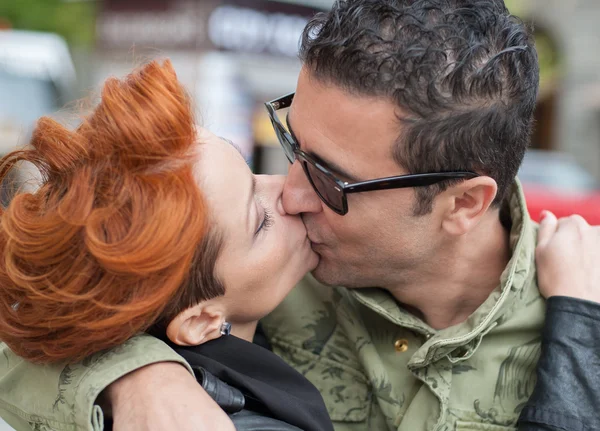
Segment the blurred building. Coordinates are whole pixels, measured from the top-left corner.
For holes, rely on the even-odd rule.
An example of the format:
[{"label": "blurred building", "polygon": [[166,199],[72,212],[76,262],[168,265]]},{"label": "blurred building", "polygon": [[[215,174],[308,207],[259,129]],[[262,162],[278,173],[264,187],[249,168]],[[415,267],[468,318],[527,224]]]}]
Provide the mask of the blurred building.
[{"label": "blurred building", "polygon": [[513,12],[533,23],[536,30],[536,40],[542,68],[542,82],[537,115],[537,129],[534,142],[538,148],[550,149],[570,154],[577,162],[598,179],[600,174],[600,59],[596,54],[596,49],[600,43],[600,3],[596,0],[505,0]]},{"label": "blurred building", "polygon": [[[29,140],[32,128],[36,120],[43,115],[53,114],[58,117],[57,112],[72,98],[72,91],[75,81],[75,70],[66,41],[54,33],[37,32],[20,30],[0,31],[0,156],[5,155],[17,147],[26,145]],[[0,205],[6,205],[15,191],[24,187],[34,187],[40,178],[36,170],[32,170],[32,166],[21,164],[19,169],[11,170],[0,187]]]},{"label": "blurred building", "polygon": [[528,0],[527,13],[540,25],[551,30],[556,40],[560,58],[560,79],[556,84],[557,104],[553,127],[556,140],[553,148],[572,154],[580,164],[600,179],[600,58],[597,54],[597,50],[600,45],[600,3],[596,0]]},{"label": "blurred building", "polygon": [[264,110],[263,102],[294,90],[300,66],[297,56],[299,37],[308,20],[318,11],[332,3],[328,0],[104,0],[99,2],[97,22],[97,39],[94,66],[90,73],[91,85],[99,84],[109,75],[123,75],[130,71],[132,67],[150,58],[168,57],[172,60],[180,78],[194,98],[201,123],[213,131],[234,141],[257,170],[263,172],[284,172],[287,168],[284,156],[279,150]]}]

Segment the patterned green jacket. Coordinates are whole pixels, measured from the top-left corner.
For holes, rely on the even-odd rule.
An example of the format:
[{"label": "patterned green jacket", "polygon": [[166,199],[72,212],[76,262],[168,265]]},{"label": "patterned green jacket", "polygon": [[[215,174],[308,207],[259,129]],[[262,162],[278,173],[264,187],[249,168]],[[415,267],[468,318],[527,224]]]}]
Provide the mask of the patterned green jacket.
[{"label": "patterned green jacket", "polygon": [[[510,237],[512,257],[502,276],[498,287],[470,318],[462,324],[437,332],[418,319],[402,310],[387,292],[379,289],[348,290],[323,286],[308,276],[264,323],[275,352],[304,374],[322,393],[335,426],[338,431],[371,430],[427,431],[474,430],[503,431],[516,429],[517,416],[533,389],[545,308],[536,283],[534,260],[536,228],[528,217],[520,186],[516,182],[510,201],[512,225]],[[101,390],[119,377],[148,363],[167,360],[185,363],[161,342],[143,334],[131,340],[123,346],[72,366],[36,366],[23,362],[0,343],[0,415],[18,430],[101,430],[102,410],[93,404]],[[32,391],[36,394],[34,402],[30,397]]]},{"label": "patterned green jacket", "polygon": [[349,289],[325,287],[309,276],[288,297],[281,306],[262,322],[275,352],[304,374],[322,393],[337,431],[374,430],[423,431],[428,430],[451,431],[475,430],[498,431],[514,430],[519,413],[533,390],[546,303],[539,293],[536,280],[534,256],[537,228],[529,218],[519,184],[515,183],[509,204],[512,223],[510,238],[512,257],[502,276],[498,287],[468,320],[456,326],[437,331],[401,308],[388,292],[380,289]]}]

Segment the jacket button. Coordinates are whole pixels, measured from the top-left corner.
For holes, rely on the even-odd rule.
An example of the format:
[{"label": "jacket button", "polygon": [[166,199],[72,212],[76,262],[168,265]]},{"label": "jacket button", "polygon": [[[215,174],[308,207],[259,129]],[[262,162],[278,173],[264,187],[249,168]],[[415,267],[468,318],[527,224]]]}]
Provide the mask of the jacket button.
[{"label": "jacket button", "polygon": [[399,339],[395,341],[394,346],[396,351],[402,353],[407,351],[408,349],[408,341],[405,339]]}]

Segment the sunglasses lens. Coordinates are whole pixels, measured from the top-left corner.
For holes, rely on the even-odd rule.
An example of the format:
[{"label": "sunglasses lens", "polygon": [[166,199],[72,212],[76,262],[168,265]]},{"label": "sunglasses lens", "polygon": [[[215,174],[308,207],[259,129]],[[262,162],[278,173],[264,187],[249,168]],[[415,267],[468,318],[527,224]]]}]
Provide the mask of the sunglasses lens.
[{"label": "sunglasses lens", "polygon": [[293,146],[286,135],[285,130],[275,119],[271,119],[272,125],[277,137],[280,144],[287,158],[290,163],[294,163],[295,159],[294,151],[293,150]]},{"label": "sunglasses lens", "polygon": [[303,166],[308,177],[315,190],[323,202],[329,206],[334,211],[339,214],[344,214],[343,193],[338,184],[332,179],[312,164],[304,161]]},{"label": "sunglasses lens", "polygon": [[[344,194],[338,183],[330,177],[316,166],[306,160],[299,152],[299,160],[307,176],[315,191],[324,203],[335,212],[341,215],[345,215]],[[268,110],[271,117],[271,121],[279,141],[289,162],[293,164],[297,158],[296,151],[297,146],[290,133],[284,125],[286,122],[289,107],[274,110],[273,106],[267,106]]]},{"label": "sunglasses lens", "polygon": [[295,156],[292,142],[289,141],[288,137],[280,127],[276,127],[278,138],[281,145],[287,158],[288,158],[289,162],[293,164],[295,160]]}]

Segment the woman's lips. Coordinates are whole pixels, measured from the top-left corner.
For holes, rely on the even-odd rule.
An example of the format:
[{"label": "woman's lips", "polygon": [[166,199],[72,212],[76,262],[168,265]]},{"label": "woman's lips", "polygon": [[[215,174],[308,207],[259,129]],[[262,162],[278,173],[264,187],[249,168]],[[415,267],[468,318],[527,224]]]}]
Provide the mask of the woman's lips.
[{"label": "woman's lips", "polygon": [[313,238],[311,238],[311,236],[307,231],[307,237],[311,243],[311,244],[316,245],[320,245],[321,243],[321,242],[316,240]]}]

